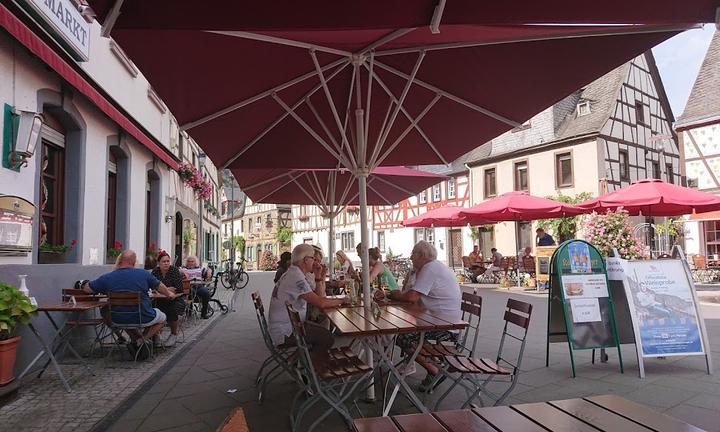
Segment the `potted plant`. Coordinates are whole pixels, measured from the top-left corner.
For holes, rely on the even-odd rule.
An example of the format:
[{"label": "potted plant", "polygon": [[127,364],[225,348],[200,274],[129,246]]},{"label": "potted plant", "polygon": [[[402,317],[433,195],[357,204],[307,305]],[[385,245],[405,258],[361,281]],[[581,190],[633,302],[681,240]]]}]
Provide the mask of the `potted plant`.
[{"label": "potted plant", "polygon": [[68,244],[53,245],[48,243],[44,243],[39,246],[39,264],[61,264],[66,262],[65,257],[67,252],[71,250],[77,243],[77,240],[73,239],[68,246]]},{"label": "potted plant", "polygon": [[17,350],[17,345],[20,339],[20,336],[13,336],[15,328],[19,324],[29,324],[31,317],[37,313],[37,308],[33,305],[28,297],[12,285],[0,282],[0,386],[6,385],[14,380],[13,371],[15,363]]},{"label": "potted plant", "polygon": [[122,247],[123,247],[121,242],[117,240],[115,240],[113,246],[107,249],[107,261],[111,263],[113,263],[116,259],[122,252]]}]

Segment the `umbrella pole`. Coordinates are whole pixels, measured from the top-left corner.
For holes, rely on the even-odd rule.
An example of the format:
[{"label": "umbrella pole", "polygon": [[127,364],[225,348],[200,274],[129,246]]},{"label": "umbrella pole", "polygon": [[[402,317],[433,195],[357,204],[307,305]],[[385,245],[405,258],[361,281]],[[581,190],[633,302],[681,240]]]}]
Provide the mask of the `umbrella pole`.
[{"label": "umbrella pole", "polygon": [[520,236],[519,225],[518,221],[515,221],[515,225],[516,251],[516,267],[517,287],[519,288],[521,287],[520,268]]},{"label": "umbrella pole", "polygon": [[[368,253],[369,237],[367,210],[367,171],[358,170],[359,172],[357,176],[359,185],[360,216],[361,240],[362,245],[361,250],[362,274],[363,294],[363,302],[366,313],[370,314],[372,297],[370,291],[370,280],[369,257]],[[368,400],[375,400],[375,389],[373,384],[368,387],[366,396]],[[366,361],[368,365],[373,365],[373,352],[368,348],[366,348]]]},{"label": "umbrella pole", "polygon": [[334,220],[336,213],[336,209],[332,205],[330,211],[328,212],[329,220],[328,247],[328,263],[330,275],[331,279],[334,279],[334,274],[335,252],[334,248],[335,244],[334,224]]}]

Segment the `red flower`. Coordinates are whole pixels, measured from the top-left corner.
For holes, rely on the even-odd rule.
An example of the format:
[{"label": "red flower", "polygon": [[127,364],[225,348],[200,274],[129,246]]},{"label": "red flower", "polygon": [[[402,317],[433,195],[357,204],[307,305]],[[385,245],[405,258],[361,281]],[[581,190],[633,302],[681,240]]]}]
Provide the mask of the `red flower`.
[{"label": "red flower", "polygon": [[117,240],[115,240],[114,244],[114,248],[117,249],[121,249],[122,247],[122,243]]},{"label": "red flower", "polygon": [[73,246],[77,244],[77,239],[76,241],[75,239],[71,241],[71,245]]},{"label": "red flower", "polygon": [[149,247],[149,251],[155,251],[157,247],[156,243],[154,242],[152,242]]}]

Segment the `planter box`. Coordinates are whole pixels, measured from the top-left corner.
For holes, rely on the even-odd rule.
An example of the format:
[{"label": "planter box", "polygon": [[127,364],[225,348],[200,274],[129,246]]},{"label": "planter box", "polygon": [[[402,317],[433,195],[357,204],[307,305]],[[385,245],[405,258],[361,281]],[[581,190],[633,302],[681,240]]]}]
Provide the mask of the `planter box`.
[{"label": "planter box", "polygon": [[16,359],[17,347],[20,337],[16,336],[9,339],[0,341],[0,386],[3,386],[13,381],[14,379],[13,371]]},{"label": "planter box", "polygon": [[38,262],[41,264],[62,264],[66,263],[66,253],[56,253],[46,252],[40,251],[39,256]]}]

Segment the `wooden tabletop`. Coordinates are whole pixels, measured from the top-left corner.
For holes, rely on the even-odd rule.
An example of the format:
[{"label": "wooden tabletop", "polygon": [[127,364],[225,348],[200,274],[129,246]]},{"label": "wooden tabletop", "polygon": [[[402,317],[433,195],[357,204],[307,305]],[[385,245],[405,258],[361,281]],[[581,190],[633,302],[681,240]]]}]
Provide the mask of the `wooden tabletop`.
[{"label": "wooden tabletop", "polygon": [[359,419],[354,421],[355,431],[360,432],[420,432],[533,431],[596,431],[681,432],[703,432],[701,429],[669,416],[654,411],[644,406],[615,395],[602,395],[584,398],[504,406],[438,412],[429,414],[417,414]]},{"label": "wooden tabletop", "polygon": [[351,336],[370,336],[382,334],[390,334],[411,333],[423,331],[457,330],[466,328],[468,324],[464,321],[451,322],[438,317],[414,304],[400,304],[398,305],[381,305],[381,316],[376,319],[371,312],[362,307],[343,307],[335,309],[325,310],[324,312],[332,323],[342,335]]},{"label": "wooden tabletop", "polygon": [[38,305],[37,310],[43,312],[62,312],[83,311],[101,307],[107,305],[106,301],[99,300],[95,301],[87,301],[77,302],[74,304],[71,302],[51,303]]}]

